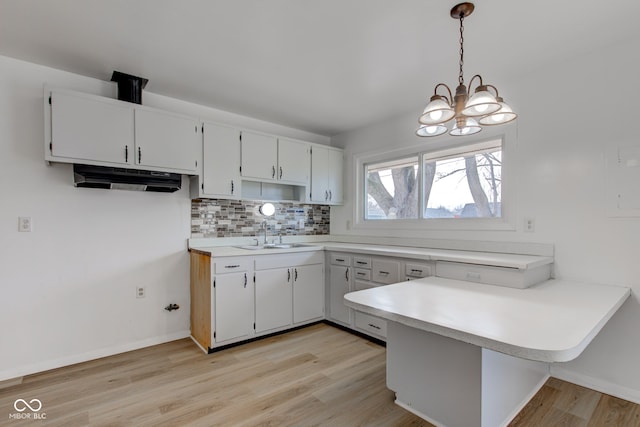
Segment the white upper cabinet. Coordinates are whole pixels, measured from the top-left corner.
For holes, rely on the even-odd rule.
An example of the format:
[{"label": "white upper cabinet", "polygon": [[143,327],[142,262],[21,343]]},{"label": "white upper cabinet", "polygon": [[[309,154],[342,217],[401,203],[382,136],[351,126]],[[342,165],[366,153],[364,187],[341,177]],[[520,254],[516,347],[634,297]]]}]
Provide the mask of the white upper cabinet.
[{"label": "white upper cabinet", "polygon": [[313,145],[311,155],[311,183],[310,202],[333,204],[341,204],[343,201],[343,192],[342,188],[343,182],[343,151],[338,149],[331,148],[318,145]]},{"label": "white upper cabinet", "polygon": [[310,169],[310,154],[309,144],[303,142],[280,138],[278,141],[278,179],[283,182],[306,185],[309,181]]},{"label": "white upper cabinet", "polygon": [[102,98],[89,95],[61,92],[54,92],[46,96],[46,102],[51,102],[50,126],[51,132],[50,138],[44,141],[46,145],[45,156],[47,160],[72,159],[120,164],[133,164],[134,144],[134,111],[132,106],[107,98]]},{"label": "white upper cabinet", "polygon": [[198,147],[200,135],[198,131],[198,121],[189,117],[162,111],[135,107],[135,137],[136,151],[135,156],[136,164],[143,167],[148,166],[180,170],[186,173],[194,173],[197,168]]},{"label": "white upper cabinet", "polygon": [[199,193],[196,197],[234,198],[239,200],[241,193],[240,160],[240,130],[231,127],[205,122],[203,126],[203,152],[202,175],[200,179]]},{"label": "white upper cabinet", "polygon": [[242,131],[241,150],[241,161],[242,169],[241,173],[244,178],[253,178],[259,180],[276,180],[278,163],[277,138],[273,136],[250,132],[246,131]]},{"label": "white upper cabinet", "polygon": [[50,90],[45,92],[45,159],[51,161],[112,166],[118,165],[133,168],[192,174],[196,173],[199,153],[200,137],[197,120],[190,117],[158,110],[109,98],[63,90]]},{"label": "white upper cabinet", "polygon": [[309,170],[310,166],[309,155],[309,143],[287,139],[246,131],[242,131],[241,148],[242,178],[271,182],[280,182],[286,184],[307,185],[309,180]]},{"label": "white upper cabinet", "polygon": [[330,149],[328,151],[328,162],[329,166],[328,171],[328,178],[329,202],[333,204],[343,204],[343,171],[344,155],[342,150]]}]

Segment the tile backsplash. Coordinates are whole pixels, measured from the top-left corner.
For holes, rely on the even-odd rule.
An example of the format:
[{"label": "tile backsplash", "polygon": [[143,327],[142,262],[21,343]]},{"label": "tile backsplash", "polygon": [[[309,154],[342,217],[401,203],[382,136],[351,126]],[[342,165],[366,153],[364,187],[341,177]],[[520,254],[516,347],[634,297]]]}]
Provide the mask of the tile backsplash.
[{"label": "tile backsplash", "polygon": [[191,206],[191,238],[240,237],[262,235],[262,229],[265,219],[269,236],[276,236],[280,234],[284,236],[301,235],[328,235],[330,231],[330,205],[314,205],[294,203],[284,203],[272,202],[277,210],[272,217],[266,217],[259,213],[258,209],[263,202],[258,201],[211,199],[193,199]]}]

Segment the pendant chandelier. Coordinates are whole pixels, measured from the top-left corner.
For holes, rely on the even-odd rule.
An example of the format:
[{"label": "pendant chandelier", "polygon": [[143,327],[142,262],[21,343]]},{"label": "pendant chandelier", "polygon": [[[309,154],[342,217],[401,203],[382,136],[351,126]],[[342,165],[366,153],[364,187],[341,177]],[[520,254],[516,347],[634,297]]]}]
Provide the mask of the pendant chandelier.
[{"label": "pendant chandelier", "polygon": [[[453,125],[448,134],[455,136],[463,136],[470,135],[480,132],[483,126],[488,126],[504,124],[515,120],[517,116],[499,95],[497,87],[485,83],[480,75],[474,75],[469,84],[469,93],[464,83],[463,71],[464,55],[463,20],[474,11],[474,4],[466,2],[458,4],[452,8],[450,13],[451,17],[460,21],[460,54],[458,83],[454,98],[449,87],[445,83],[440,83],[435,86],[434,93],[419,119],[420,126],[415,133],[420,137],[429,137],[441,135],[448,131],[446,123],[453,119]],[[469,97],[472,85],[477,78],[478,83],[473,96]],[[439,88],[442,88],[441,93],[446,89],[446,94],[438,94]]]}]

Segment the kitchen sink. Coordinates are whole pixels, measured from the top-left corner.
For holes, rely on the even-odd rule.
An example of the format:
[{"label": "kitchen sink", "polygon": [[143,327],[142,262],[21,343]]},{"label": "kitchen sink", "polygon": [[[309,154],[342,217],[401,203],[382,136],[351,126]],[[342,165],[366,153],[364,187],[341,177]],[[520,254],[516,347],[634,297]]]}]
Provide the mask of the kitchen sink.
[{"label": "kitchen sink", "polygon": [[273,244],[255,245],[251,245],[235,246],[238,248],[249,250],[272,249],[285,249],[303,247],[307,247],[311,245],[296,243],[285,243],[277,244]]}]

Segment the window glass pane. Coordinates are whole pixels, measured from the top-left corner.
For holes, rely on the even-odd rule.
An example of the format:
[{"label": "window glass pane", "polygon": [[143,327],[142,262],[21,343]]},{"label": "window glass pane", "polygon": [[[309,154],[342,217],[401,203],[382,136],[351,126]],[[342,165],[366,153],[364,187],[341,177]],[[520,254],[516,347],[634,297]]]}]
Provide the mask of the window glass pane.
[{"label": "window glass pane", "polygon": [[366,196],[365,205],[365,219],[373,220],[390,219],[413,219],[418,218],[418,156],[389,161],[374,163],[365,165]]},{"label": "window glass pane", "polygon": [[425,208],[423,214],[425,218],[468,218],[501,217],[501,176],[502,154],[501,146],[494,146],[470,152],[469,151],[456,155],[452,155],[442,158],[426,158],[423,165]]}]

